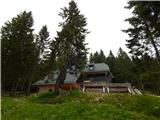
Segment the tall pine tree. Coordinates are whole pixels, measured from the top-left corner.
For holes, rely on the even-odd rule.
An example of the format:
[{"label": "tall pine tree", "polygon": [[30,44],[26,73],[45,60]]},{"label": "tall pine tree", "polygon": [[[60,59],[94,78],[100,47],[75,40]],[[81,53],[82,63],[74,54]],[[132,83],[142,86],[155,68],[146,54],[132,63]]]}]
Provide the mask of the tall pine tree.
[{"label": "tall pine tree", "polygon": [[110,50],[109,54],[106,59],[106,64],[108,64],[111,72],[112,72],[112,73],[114,77],[115,71],[115,67],[116,59],[114,55],[111,50]]},{"label": "tall pine tree", "polygon": [[119,48],[118,54],[116,58],[116,62],[115,67],[116,65],[115,70],[115,82],[131,82],[135,80],[133,72],[131,71],[132,67],[132,62],[131,60],[125,51],[122,50],[122,48]]},{"label": "tall pine tree", "polygon": [[134,54],[133,59],[134,65],[133,69],[137,76],[137,80],[141,87],[142,88],[144,88],[144,84],[148,83],[148,89],[153,90],[153,88],[156,88],[155,92],[156,91],[160,91],[160,88],[155,86],[159,85],[160,81],[160,80],[157,76],[160,70],[160,28],[160,2],[156,1],[142,1],[144,2],[136,1],[129,1],[127,6],[126,8],[130,10],[131,8],[133,16],[132,17],[125,20],[126,21],[132,26],[123,32],[126,32],[129,36],[131,38],[127,40],[127,46],[130,50],[130,53]]},{"label": "tall pine tree", "polygon": [[6,22],[4,26],[2,27],[1,31],[2,55],[2,88],[6,90],[10,90],[11,95],[14,95],[18,87],[23,87],[24,84],[27,84],[28,86],[29,80],[33,71],[33,66],[35,62],[35,47],[33,33],[33,28],[32,30],[33,22],[32,14],[33,13],[24,11],[15,17],[10,21]]},{"label": "tall pine tree", "polygon": [[35,73],[34,77],[34,81],[42,79],[42,77],[43,77],[48,74],[48,73],[50,69],[47,67],[51,64],[49,64],[50,52],[49,54],[50,50],[50,39],[48,30],[46,24],[44,27],[43,25],[38,35],[37,34],[35,40],[36,48],[36,52],[37,62],[35,64],[35,70],[36,68],[34,75]]},{"label": "tall pine tree", "polygon": [[159,30],[160,24],[160,16],[159,18],[160,10],[160,2],[156,1],[142,1],[144,2],[138,1],[129,1],[128,4],[127,9],[133,9],[133,12],[132,10],[133,15],[132,17],[125,20],[125,21],[129,22],[132,27],[131,27],[123,31],[125,32],[129,35],[130,39],[127,40],[127,46],[130,50],[130,53],[134,54],[136,56],[142,56],[147,53],[148,54],[156,56],[156,57],[160,62],[160,39],[159,41],[160,35],[160,28]]},{"label": "tall pine tree", "polygon": [[49,52],[49,47],[50,43],[49,39],[50,41],[49,34],[46,24],[44,27],[43,25],[37,37],[36,43],[37,47],[40,60],[40,62],[42,62],[46,60],[48,56]]},{"label": "tall pine tree", "polygon": [[85,40],[86,35],[88,34],[88,30],[85,28],[87,24],[86,19],[80,12],[78,8],[76,3],[74,1],[70,1],[72,2],[69,2],[69,7],[64,7],[60,13],[59,14],[63,19],[64,21],[60,23],[60,25],[62,28],[63,29],[59,32],[57,32],[57,37],[55,38],[56,42],[56,45],[54,46],[58,46],[57,53],[57,57],[58,67],[60,72],[58,77],[56,81],[55,90],[55,94],[58,95],[59,95],[59,91],[60,85],[61,84],[63,83],[66,77],[67,69],[71,69],[73,65],[74,65],[76,69],[80,68],[82,66],[86,63],[87,55],[87,50]]},{"label": "tall pine tree", "polygon": [[100,52],[96,51],[92,56],[91,60],[93,61],[91,62],[98,63],[105,63],[106,59],[106,55],[105,57],[103,50],[100,50]]}]

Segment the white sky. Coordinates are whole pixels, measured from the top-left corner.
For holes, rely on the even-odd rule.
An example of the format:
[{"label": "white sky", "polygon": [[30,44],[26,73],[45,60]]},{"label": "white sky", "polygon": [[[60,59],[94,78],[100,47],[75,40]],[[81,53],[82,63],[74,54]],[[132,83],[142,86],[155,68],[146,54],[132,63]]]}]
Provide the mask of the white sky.
[{"label": "white sky", "polygon": [[[123,7],[127,5],[127,0],[75,0],[81,12],[87,19],[87,23],[88,23],[87,27],[90,32],[91,30],[91,33],[87,35],[86,40],[89,44],[88,47],[91,49],[88,51],[92,52],[99,51],[101,48],[107,56],[110,50],[114,51],[113,52],[115,56],[120,46],[121,47],[127,52],[130,51],[126,48],[125,44],[126,44],[125,40],[129,37],[124,33],[120,30],[130,27],[128,23],[124,22],[124,19],[129,18],[127,17],[131,16],[131,12]],[[35,33],[38,33],[42,26],[46,24],[50,33],[51,38],[54,38],[56,36],[56,32],[58,29],[58,23],[62,21],[61,17],[57,15],[61,10],[59,9],[65,7],[63,6],[68,6],[68,2],[71,0],[0,0],[1,5],[0,10],[0,29],[4,24],[8,19],[9,21],[14,17],[21,12],[25,10],[28,11],[32,11],[33,16],[34,20],[34,24],[33,28],[35,29]]]}]

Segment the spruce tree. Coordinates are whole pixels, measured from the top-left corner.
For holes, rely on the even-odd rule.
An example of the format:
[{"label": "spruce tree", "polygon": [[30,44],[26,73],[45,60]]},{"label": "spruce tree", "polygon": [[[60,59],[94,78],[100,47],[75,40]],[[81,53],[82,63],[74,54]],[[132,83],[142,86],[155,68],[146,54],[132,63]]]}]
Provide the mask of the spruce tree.
[{"label": "spruce tree", "polygon": [[64,7],[60,13],[59,14],[63,19],[64,21],[60,23],[60,27],[62,27],[62,30],[59,32],[57,32],[57,37],[55,38],[56,42],[56,45],[54,46],[58,46],[58,49],[56,49],[57,53],[56,52],[57,56],[58,67],[60,72],[58,77],[56,81],[55,90],[55,94],[58,95],[59,95],[59,91],[60,83],[61,85],[64,81],[66,77],[67,69],[71,69],[73,65],[74,65],[76,69],[80,68],[82,66],[86,63],[87,54],[87,50],[88,50],[86,47],[85,38],[88,33],[88,30],[85,28],[87,24],[86,19],[81,13],[80,15],[80,11],[77,6],[77,5],[74,1],[70,1],[72,2],[69,2],[69,7]]},{"label": "spruce tree", "polygon": [[22,86],[26,83],[27,84],[29,83],[28,79],[29,80],[33,71],[33,66],[35,62],[35,47],[33,33],[33,28],[32,30],[33,22],[32,14],[33,13],[24,11],[15,17],[10,21],[7,21],[3,27],[2,25],[1,33],[2,53],[2,83],[3,89],[7,89],[10,90],[11,95],[14,95],[18,87],[24,87]]},{"label": "spruce tree", "polygon": [[48,74],[49,70],[50,70],[48,66],[51,64],[49,64],[50,50],[50,42],[49,33],[46,25],[44,26],[42,26],[41,31],[40,29],[38,36],[37,34],[35,40],[36,48],[36,52],[37,62],[35,64],[35,70],[34,81],[40,80],[41,79]]},{"label": "spruce tree", "polygon": [[109,65],[110,70],[112,73],[114,77],[115,71],[115,65],[116,59],[111,50],[110,50],[109,54],[106,58],[106,59],[105,63]]},{"label": "spruce tree", "polygon": [[[144,88],[144,83],[148,82],[147,83],[149,87],[146,88],[156,88],[156,81],[158,84],[159,79],[152,80],[159,77],[156,77],[160,70],[159,68],[160,58],[160,39],[159,41],[160,35],[160,15],[159,17],[160,11],[160,2],[158,1],[142,1],[144,2],[136,1],[129,1],[128,4],[127,9],[132,10],[133,17],[132,15],[132,17],[125,20],[126,21],[132,26],[123,32],[125,32],[129,35],[130,39],[127,40],[127,46],[130,50],[130,54],[131,52],[134,56],[133,57],[134,66],[132,69],[137,76],[137,80],[140,86],[143,86],[140,88]],[[154,78],[153,79],[149,79],[152,78]]]},{"label": "spruce tree", "polygon": [[159,26],[160,28],[160,21],[159,23],[160,17],[159,19],[160,9],[160,2],[156,1],[142,1],[144,2],[138,1],[129,1],[128,4],[127,9],[133,9],[133,12],[132,10],[133,15],[132,17],[125,20],[125,21],[129,22],[129,24],[133,27],[131,27],[126,30],[122,30],[125,32],[129,35],[130,39],[127,40],[127,46],[130,50],[130,54],[131,53],[136,56],[143,56],[144,54],[148,54],[156,56],[156,57],[160,62],[160,43],[159,39],[160,35],[160,31]]},{"label": "spruce tree", "polygon": [[89,62],[91,63],[95,62],[93,60],[93,54],[91,52],[90,55]]},{"label": "spruce tree", "polygon": [[105,57],[103,50],[100,50],[100,52],[96,51],[93,55],[92,58],[92,62],[97,63],[105,63],[106,59],[106,55]]},{"label": "spruce tree", "polygon": [[132,62],[131,60],[125,51],[122,50],[122,48],[119,48],[118,54],[116,58],[115,71],[115,75],[116,79],[115,82],[133,82],[135,79],[135,77],[132,71],[131,72],[132,66]]},{"label": "spruce tree", "polygon": [[36,43],[37,47],[40,60],[40,62],[42,62],[46,60],[47,60],[47,59],[49,52],[49,47],[50,43],[49,39],[50,41],[49,34],[46,24],[44,27],[43,25],[37,37]]},{"label": "spruce tree", "polygon": [[104,63],[106,60],[106,56],[104,54],[103,50],[100,50],[99,59],[99,63]]},{"label": "spruce tree", "polygon": [[93,58],[92,59],[94,63],[98,63],[99,62],[98,58],[99,60],[99,54],[97,50],[93,55]]}]

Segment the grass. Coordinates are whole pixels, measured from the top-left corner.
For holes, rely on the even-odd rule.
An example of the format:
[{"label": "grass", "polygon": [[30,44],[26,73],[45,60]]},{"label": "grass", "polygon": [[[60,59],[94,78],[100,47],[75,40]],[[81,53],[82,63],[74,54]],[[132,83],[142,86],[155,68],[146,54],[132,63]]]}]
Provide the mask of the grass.
[{"label": "grass", "polygon": [[56,97],[52,94],[54,93],[49,93],[34,95],[27,97],[13,97],[15,98],[7,97],[2,97],[2,99],[1,104],[2,102],[1,108],[2,120],[58,120],[160,120],[160,98],[158,97],[144,95],[138,96],[139,95],[117,94],[87,93],[83,93],[79,91],[69,91],[67,92],[63,92],[60,96]]}]

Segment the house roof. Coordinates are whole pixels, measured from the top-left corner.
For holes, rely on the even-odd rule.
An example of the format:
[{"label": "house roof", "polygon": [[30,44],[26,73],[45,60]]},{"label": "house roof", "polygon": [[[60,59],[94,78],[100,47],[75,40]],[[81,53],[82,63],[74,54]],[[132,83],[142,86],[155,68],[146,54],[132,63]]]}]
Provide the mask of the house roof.
[{"label": "house roof", "polygon": [[[109,71],[110,72],[108,65],[104,63],[98,63],[94,64],[96,63],[92,63],[87,65],[86,66],[82,71],[83,72],[91,72],[89,73],[94,72],[103,72],[101,71],[105,72]],[[52,72],[49,76],[48,74],[45,78],[34,83],[33,85],[42,85],[55,84],[56,82],[56,80],[59,74],[59,71],[56,71]],[[67,71],[66,78],[64,81],[64,83],[76,83],[76,82],[78,79],[80,75],[80,73],[79,71],[76,75],[73,71]]]},{"label": "house roof", "polygon": [[86,65],[87,66],[83,69],[85,70],[82,70],[82,72],[93,72],[106,71],[110,71],[109,68],[109,66],[107,64],[103,63],[93,63]]},{"label": "house roof", "polygon": [[[34,83],[33,85],[42,85],[55,84],[56,82],[56,80],[59,74],[60,73],[56,71],[56,72],[51,73],[51,74],[46,76],[45,78]],[[76,74],[69,72],[67,72],[66,76],[66,80],[65,78],[64,83],[76,83],[77,80],[80,74],[81,73]]]}]

